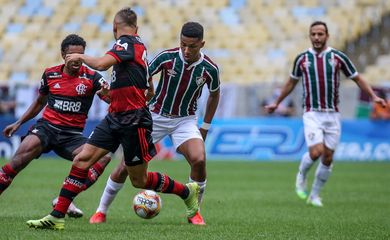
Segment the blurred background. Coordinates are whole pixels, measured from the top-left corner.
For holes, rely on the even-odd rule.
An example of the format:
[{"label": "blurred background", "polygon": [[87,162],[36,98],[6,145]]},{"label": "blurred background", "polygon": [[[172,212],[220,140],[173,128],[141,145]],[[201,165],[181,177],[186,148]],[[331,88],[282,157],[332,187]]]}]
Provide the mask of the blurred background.
[{"label": "blurred background", "polygon": [[[112,21],[115,14],[121,7],[130,6],[138,13],[139,33],[148,48],[149,60],[163,49],[179,46],[179,35],[182,24],[187,21],[199,21],[205,28],[205,52],[219,65],[221,76],[221,99],[214,126],[207,143],[208,156],[216,158],[248,159],[261,160],[286,159],[297,160],[305,149],[302,133],[301,89],[300,84],[275,115],[269,116],[263,110],[263,106],[278,96],[280,86],[289,76],[295,56],[311,46],[308,35],[310,24],[317,19],[328,23],[330,38],[328,45],[343,51],[350,57],[362,75],[382,97],[390,99],[390,1],[386,0],[142,0],[138,1],[102,0],[0,0],[0,113],[2,121],[1,128],[21,116],[36,96],[40,79],[45,68],[63,63],[60,53],[60,44],[66,35],[76,33],[82,36],[87,42],[86,54],[100,56],[113,46]],[[389,110],[379,112],[352,81],[346,79],[341,83],[340,96],[340,107],[345,133],[336,157],[343,160],[390,160],[390,140]],[[105,115],[107,106],[97,100],[91,109],[89,117],[90,122],[97,121]],[[2,139],[0,141],[0,156],[7,157],[15,150],[17,139]],[[162,145],[163,157],[175,157],[175,153],[169,150],[169,141]],[[207,94],[203,94],[199,104],[200,119]],[[110,72],[101,72],[109,80]],[[353,127],[362,130],[357,132]]]}]

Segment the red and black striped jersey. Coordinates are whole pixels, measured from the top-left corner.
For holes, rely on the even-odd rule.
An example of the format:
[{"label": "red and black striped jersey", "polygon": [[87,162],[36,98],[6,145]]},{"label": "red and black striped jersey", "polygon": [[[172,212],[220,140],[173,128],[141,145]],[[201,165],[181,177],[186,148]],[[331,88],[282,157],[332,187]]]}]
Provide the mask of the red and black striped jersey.
[{"label": "red and black striped jersey", "polygon": [[39,89],[39,93],[48,97],[48,102],[43,112],[43,119],[54,125],[69,128],[83,129],[87,118],[88,112],[90,108],[95,94],[101,87],[101,82],[106,80],[98,73],[82,65],[77,76],[70,76],[64,73],[63,70],[64,64],[48,68],[44,71]]},{"label": "red and black striped jersey", "polygon": [[[146,102],[145,91],[148,87],[148,74],[147,53],[146,48],[138,35],[124,35],[119,38],[113,46],[107,53],[115,58],[118,63],[113,66],[112,76],[110,88],[110,99],[109,116],[119,123],[129,125],[137,125],[142,122],[145,123],[144,118],[145,116],[148,120],[150,114],[146,106]],[[146,125],[151,125],[151,122]]]}]

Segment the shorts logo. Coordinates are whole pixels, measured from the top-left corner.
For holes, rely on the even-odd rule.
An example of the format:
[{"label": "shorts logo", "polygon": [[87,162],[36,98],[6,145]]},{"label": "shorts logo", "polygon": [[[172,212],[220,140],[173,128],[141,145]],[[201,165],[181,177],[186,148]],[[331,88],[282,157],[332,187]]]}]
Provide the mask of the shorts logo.
[{"label": "shorts logo", "polygon": [[308,136],[309,139],[312,140],[314,139],[315,135],[315,133],[309,133]]},{"label": "shorts logo", "polygon": [[30,132],[35,133],[39,132],[37,131],[39,130],[35,128]]},{"label": "shorts logo", "polygon": [[75,87],[77,88],[75,88],[79,96],[80,95],[84,95],[86,92],[87,87],[82,83],[79,84]]}]

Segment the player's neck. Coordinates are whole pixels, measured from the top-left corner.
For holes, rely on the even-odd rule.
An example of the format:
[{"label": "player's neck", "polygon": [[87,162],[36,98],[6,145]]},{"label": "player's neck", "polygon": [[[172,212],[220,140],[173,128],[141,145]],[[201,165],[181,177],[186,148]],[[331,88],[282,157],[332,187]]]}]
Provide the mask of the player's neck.
[{"label": "player's neck", "polygon": [[70,76],[74,76],[73,77],[78,75],[79,71],[68,71],[70,70],[66,67],[64,67],[63,70],[64,73]]}]

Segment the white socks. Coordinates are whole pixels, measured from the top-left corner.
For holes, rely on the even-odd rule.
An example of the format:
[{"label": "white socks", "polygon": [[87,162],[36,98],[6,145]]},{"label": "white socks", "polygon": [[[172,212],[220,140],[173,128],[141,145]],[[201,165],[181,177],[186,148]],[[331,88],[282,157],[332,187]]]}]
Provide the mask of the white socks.
[{"label": "white socks", "polygon": [[312,165],[313,165],[315,161],[310,158],[310,156],[309,152],[306,152],[302,157],[299,167],[299,174],[303,175],[304,179],[306,177],[307,173],[310,169]]},{"label": "white socks", "polygon": [[199,205],[201,204],[203,200],[203,196],[205,191],[207,180],[207,178],[205,181],[201,182],[195,181],[189,177],[189,182],[195,182],[200,186],[200,190],[198,199]]},{"label": "white socks", "polygon": [[110,176],[107,181],[106,186],[104,190],[103,194],[100,200],[99,206],[96,212],[101,212],[105,214],[106,214],[109,207],[119,191],[120,191],[124,184],[125,183],[117,183],[111,180]]},{"label": "white socks", "polygon": [[321,162],[320,162],[317,167],[311,193],[310,195],[313,197],[318,197],[320,192],[324,185],[327,181],[331,173],[332,169],[332,165],[328,166],[325,165]]}]

